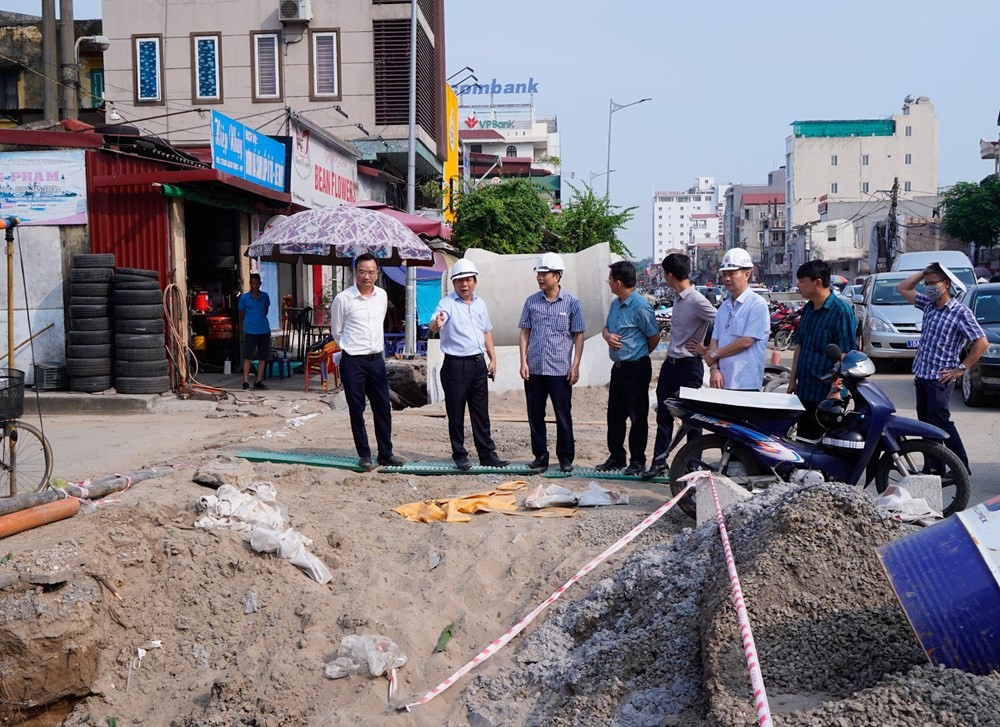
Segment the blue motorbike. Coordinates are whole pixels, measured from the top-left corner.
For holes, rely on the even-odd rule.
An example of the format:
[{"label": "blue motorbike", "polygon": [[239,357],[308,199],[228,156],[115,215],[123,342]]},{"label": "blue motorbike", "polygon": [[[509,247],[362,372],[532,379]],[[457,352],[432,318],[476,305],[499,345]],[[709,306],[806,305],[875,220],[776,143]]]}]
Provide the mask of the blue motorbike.
[{"label": "blue motorbike", "polygon": [[[866,380],[875,372],[875,365],[863,352],[854,351],[842,356],[836,344],[830,344],[825,353],[835,362],[829,378],[841,384],[842,396],[822,401],[815,416],[825,431],[819,440],[798,439],[791,431],[803,409],[794,395],[681,388],[680,397],[668,399],[665,404],[682,425],[670,446],[670,452],[693,430],[703,430],[705,434],[688,442],[674,455],[669,472],[671,490],[676,496],[686,485],[678,478],[697,469],[718,472],[751,491],[775,481],[830,481],[867,486],[873,483],[879,493],[908,474],[935,474],[941,476],[945,517],[966,507],[971,493],[969,474],[959,458],[943,445],[947,433],[927,423],[897,415],[890,399],[874,382]],[[693,490],[678,503],[684,512],[695,518]]]}]

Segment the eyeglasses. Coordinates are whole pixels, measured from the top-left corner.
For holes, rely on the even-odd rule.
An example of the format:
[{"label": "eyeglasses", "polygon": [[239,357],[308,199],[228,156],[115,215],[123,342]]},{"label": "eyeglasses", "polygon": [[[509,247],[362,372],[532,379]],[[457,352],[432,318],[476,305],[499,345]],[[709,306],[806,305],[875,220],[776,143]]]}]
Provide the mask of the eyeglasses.
[{"label": "eyeglasses", "polygon": [[359,276],[370,277],[377,277],[378,273],[378,269],[373,270],[355,269],[355,274]]}]

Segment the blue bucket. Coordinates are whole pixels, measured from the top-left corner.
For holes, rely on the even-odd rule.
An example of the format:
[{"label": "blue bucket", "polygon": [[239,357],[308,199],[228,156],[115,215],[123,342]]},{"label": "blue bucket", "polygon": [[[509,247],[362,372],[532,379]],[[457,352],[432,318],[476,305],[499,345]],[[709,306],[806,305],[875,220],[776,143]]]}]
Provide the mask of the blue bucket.
[{"label": "blue bucket", "polygon": [[932,664],[984,675],[1000,668],[1000,496],[925,529],[877,549],[878,555],[899,601],[924,651]]}]

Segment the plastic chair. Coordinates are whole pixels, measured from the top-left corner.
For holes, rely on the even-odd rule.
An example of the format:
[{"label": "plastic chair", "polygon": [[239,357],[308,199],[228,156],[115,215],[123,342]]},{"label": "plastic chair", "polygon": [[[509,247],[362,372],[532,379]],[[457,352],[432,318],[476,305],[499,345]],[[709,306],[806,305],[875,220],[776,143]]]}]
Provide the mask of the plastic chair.
[{"label": "plastic chair", "polygon": [[334,389],[339,388],[339,371],[333,355],[339,352],[340,348],[336,341],[328,339],[320,345],[306,351],[304,368],[305,380],[305,391],[309,392],[309,382],[311,375],[318,373],[321,378],[323,391],[328,391],[328,375],[332,373],[334,380]]}]

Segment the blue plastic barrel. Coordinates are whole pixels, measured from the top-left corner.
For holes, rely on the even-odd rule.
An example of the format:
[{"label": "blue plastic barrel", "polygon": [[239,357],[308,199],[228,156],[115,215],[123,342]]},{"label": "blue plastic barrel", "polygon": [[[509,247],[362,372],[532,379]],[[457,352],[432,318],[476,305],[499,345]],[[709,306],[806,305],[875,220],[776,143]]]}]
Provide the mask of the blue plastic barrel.
[{"label": "blue plastic barrel", "polygon": [[896,595],[930,663],[984,675],[1000,668],[1000,496],[925,529],[878,548],[879,557]]}]

